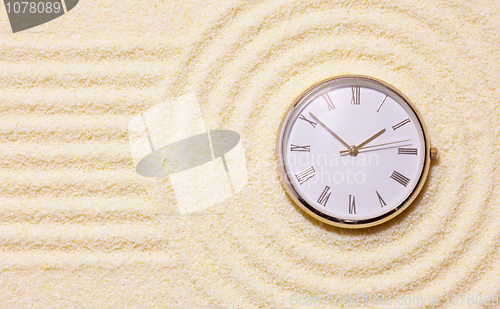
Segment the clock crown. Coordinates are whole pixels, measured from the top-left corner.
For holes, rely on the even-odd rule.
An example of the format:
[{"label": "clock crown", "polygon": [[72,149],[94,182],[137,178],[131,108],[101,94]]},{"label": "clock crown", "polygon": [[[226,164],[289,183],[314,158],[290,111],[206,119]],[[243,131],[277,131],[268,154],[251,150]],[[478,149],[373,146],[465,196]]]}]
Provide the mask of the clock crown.
[{"label": "clock crown", "polygon": [[439,155],[437,148],[433,147],[431,147],[430,150],[430,156],[431,160],[435,160],[438,159]]}]

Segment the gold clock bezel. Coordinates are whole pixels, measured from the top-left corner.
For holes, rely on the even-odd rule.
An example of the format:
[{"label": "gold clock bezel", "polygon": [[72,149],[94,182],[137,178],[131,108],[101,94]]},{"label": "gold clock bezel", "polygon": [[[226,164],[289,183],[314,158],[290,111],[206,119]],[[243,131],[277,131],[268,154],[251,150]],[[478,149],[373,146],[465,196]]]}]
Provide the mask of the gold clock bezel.
[{"label": "gold clock bezel", "polygon": [[[333,226],[348,228],[362,228],[375,226],[385,222],[395,217],[404,211],[415,199],[422,189],[429,173],[431,157],[431,150],[427,128],[420,113],[410,99],[395,87],[388,83],[372,77],[361,75],[343,75],[326,79],[317,83],[309,88],[297,97],[285,113],[279,128],[276,144],[276,157],[278,172],[282,185],[287,193],[300,208],[315,219]],[[284,136],[286,129],[291,117],[304,100],[308,99],[309,95],[331,83],[341,80],[350,80],[362,80],[377,84],[391,91],[401,98],[410,108],[414,113],[423,132],[425,155],[419,180],[413,190],[404,201],[391,210],[379,216],[367,219],[357,220],[348,220],[335,217],[322,213],[303,199],[293,186],[286,172],[283,153],[284,153]]]}]

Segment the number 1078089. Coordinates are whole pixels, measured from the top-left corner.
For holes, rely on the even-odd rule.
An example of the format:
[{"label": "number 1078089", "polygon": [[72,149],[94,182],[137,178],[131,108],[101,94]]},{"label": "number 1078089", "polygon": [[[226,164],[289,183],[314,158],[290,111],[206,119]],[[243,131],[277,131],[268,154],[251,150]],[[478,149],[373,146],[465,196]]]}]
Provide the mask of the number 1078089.
[{"label": "number 1078089", "polygon": [[61,3],[58,1],[45,1],[47,2],[39,1],[24,1],[16,2],[8,1],[4,3],[8,14],[14,13],[15,14],[25,14],[29,13],[34,14],[49,13],[47,14],[54,13],[60,13],[63,9]]}]

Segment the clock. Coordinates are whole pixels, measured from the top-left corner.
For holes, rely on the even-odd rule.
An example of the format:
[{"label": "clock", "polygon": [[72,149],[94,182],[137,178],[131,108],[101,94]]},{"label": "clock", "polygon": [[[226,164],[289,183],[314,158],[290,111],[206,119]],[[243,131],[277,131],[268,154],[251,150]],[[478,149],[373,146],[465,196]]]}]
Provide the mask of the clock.
[{"label": "clock", "polygon": [[410,205],[424,185],[432,159],[437,159],[437,149],[430,146],[427,130],[420,114],[407,97],[394,87],[387,83],[371,77],[356,75],[333,77],[318,83],[301,94],[292,104],[286,113],[279,128],[276,148],[279,172],[282,184],[293,201],[312,217],[331,225],[349,228],[359,228],[373,226],[394,218]]}]

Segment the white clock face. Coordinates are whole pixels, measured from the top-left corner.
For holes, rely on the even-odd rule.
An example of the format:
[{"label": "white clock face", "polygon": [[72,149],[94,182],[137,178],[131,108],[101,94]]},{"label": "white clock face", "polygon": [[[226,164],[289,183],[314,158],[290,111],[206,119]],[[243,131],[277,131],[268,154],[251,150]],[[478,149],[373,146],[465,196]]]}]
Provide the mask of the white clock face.
[{"label": "white clock face", "polygon": [[297,200],[311,212],[329,221],[345,223],[367,222],[379,220],[398,211],[422,180],[426,157],[426,139],[421,123],[410,104],[391,87],[378,81],[359,77],[333,79],[320,84],[302,98],[288,116],[282,126],[280,149],[281,163],[289,188],[296,196]]}]

